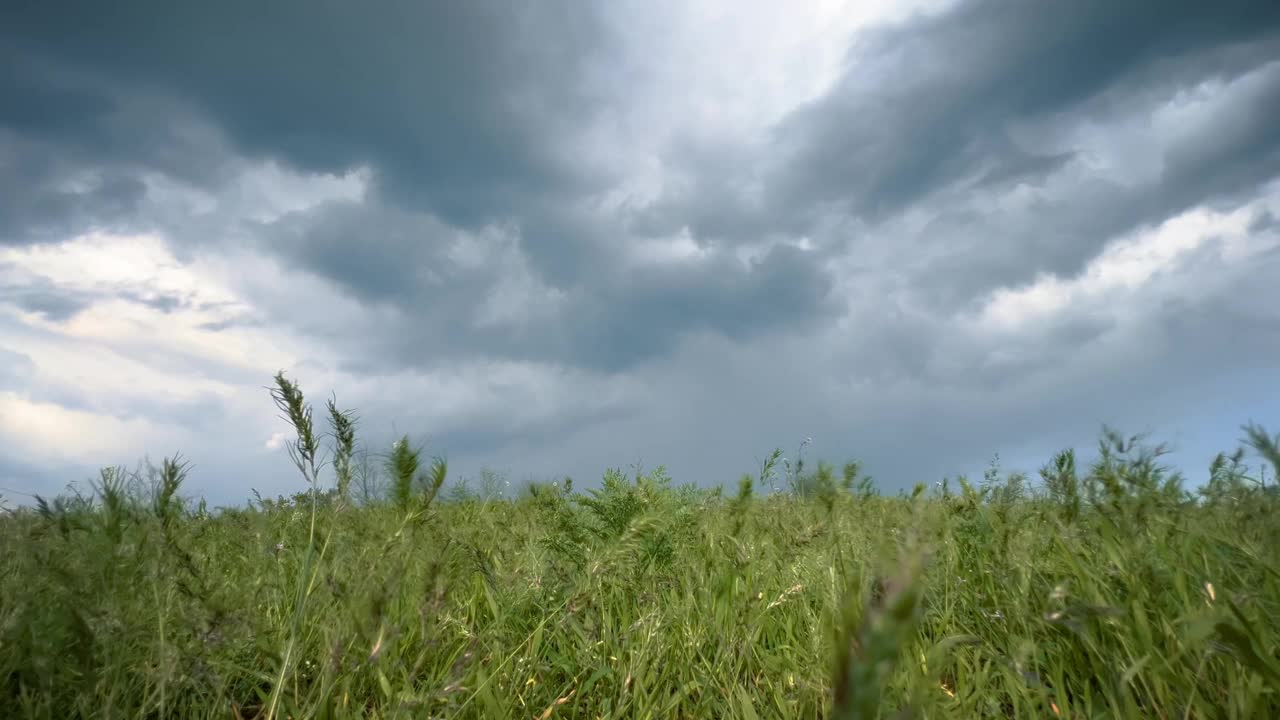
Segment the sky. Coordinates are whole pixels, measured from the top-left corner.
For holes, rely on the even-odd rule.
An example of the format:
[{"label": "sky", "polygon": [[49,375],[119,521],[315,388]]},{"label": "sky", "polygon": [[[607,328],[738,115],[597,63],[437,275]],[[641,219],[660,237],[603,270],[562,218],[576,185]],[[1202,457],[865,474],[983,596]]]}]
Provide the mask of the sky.
[{"label": "sky", "polygon": [[1280,33],[1280,2],[951,0],[770,2],[733,0],[508,3],[3,2],[0,17],[0,493],[11,504],[91,478],[97,468],[181,453],[192,465],[187,491],[224,504],[303,489],[267,388],[282,369],[322,411],[328,396],[358,414],[360,438],[377,454],[404,433],[466,478],[490,467],[516,481],[570,476],[589,485],[608,467],[665,466],[677,483],[730,484],[779,446],[790,459],[806,436],[808,459],[859,460],[886,492],[1000,464],[1032,473],[1059,448],[1092,452],[1103,424],[1171,443],[1168,461],[1196,479],[1217,451],[1234,449],[1248,420],[1280,429]]}]

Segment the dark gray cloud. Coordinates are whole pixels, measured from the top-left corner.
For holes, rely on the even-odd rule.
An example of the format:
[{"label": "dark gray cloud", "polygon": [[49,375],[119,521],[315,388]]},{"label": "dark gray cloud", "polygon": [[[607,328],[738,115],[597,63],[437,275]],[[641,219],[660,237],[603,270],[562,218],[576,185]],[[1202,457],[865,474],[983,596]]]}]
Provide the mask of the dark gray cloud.
[{"label": "dark gray cloud", "polygon": [[1252,234],[1259,234],[1280,228],[1280,218],[1268,211],[1264,211],[1257,214],[1251,223],[1249,229]]},{"label": "dark gray cloud", "polygon": [[1043,155],[1035,155],[1023,153],[1017,156],[1009,158],[1002,164],[994,166],[982,175],[975,183],[976,187],[988,188],[994,186],[1002,186],[1006,187],[1024,183],[1042,183],[1045,178],[1062,170],[1077,156],[1075,152],[1062,152]]},{"label": "dark gray cloud", "polygon": [[[384,206],[375,210],[360,202],[336,202],[309,212],[295,213],[255,229],[257,233],[270,237],[274,251],[294,266],[328,279],[366,303],[401,303],[414,308],[426,296],[435,301],[425,312],[440,310],[451,314],[482,299],[489,283],[494,282],[494,269],[480,267],[467,273],[449,258],[450,245],[465,236],[458,230],[446,225],[430,214]],[[449,290],[464,293],[458,302],[449,302]]]},{"label": "dark gray cloud", "polygon": [[116,293],[117,297],[155,309],[166,314],[170,314],[177,310],[190,307],[190,303],[188,299],[175,294],[160,293],[144,294],[131,291]]},{"label": "dark gray cloud", "polygon": [[732,245],[761,240],[786,229],[805,231],[807,227],[787,221],[784,205],[759,189],[767,177],[762,166],[768,158],[759,156],[755,150],[743,148],[716,138],[676,136],[665,150],[664,160],[670,165],[660,198],[653,203],[628,205],[623,212],[629,229],[639,236],[652,237],[672,236],[687,228],[693,239],[700,244],[717,246]]},{"label": "dark gray cloud", "polygon": [[[229,3],[186,5],[143,1],[116,8],[86,2],[54,7],[37,3],[6,3],[0,39],[8,52],[71,68],[106,86],[168,93],[197,107],[246,154],[277,157],[302,170],[331,172],[366,163],[377,168],[384,187],[458,224],[472,225],[509,215],[544,193],[559,194],[595,178],[556,138],[569,126],[589,120],[595,97],[586,77],[607,39],[592,7],[566,3],[521,8],[490,2],[432,5],[397,1],[375,12],[345,3]],[[36,87],[22,92],[27,107],[9,121],[48,129],[47,118],[82,109],[101,116],[109,105],[101,98]],[[66,136],[87,119],[55,131]]]},{"label": "dark gray cloud", "polygon": [[[860,253],[871,244],[897,244],[921,263],[919,283],[940,307],[953,307],[1001,284],[1027,282],[1039,272],[1075,273],[1113,236],[1206,202],[1234,203],[1280,172],[1280,131],[1271,119],[1280,108],[1280,5],[1242,1],[1222,5],[1085,2],[1049,4],[972,0],[943,13],[860,35],[849,50],[845,71],[829,92],[783,119],[773,130],[771,143],[748,152],[678,153],[676,161],[690,177],[671,186],[655,204],[634,210],[636,226],[652,233],[669,233],[688,223],[698,237],[755,239],[772,233],[815,234],[815,239]],[[1097,148],[1077,146],[1073,129],[1129,115],[1139,119],[1204,82],[1229,82],[1253,73],[1244,86],[1221,98],[1201,124],[1185,129],[1168,151],[1158,178],[1125,184],[1090,168],[1087,156]],[[1009,193],[1022,184],[1044,191],[1030,205],[996,206],[972,200]],[[820,228],[834,217],[856,218],[865,231],[823,238]],[[925,213],[933,219],[921,232],[904,235],[890,223],[907,213]]]},{"label": "dark gray cloud", "polygon": [[1280,115],[1280,43],[1276,44],[1274,56],[1260,78],[1230,102],[1216,109],[1206,126],[1166,154],[1161,188],[1166,194],[1165,202],[1152,201],[1148,217],[1184,207],[1194,202],[1227,199],[1243,191],[1251,192],[1262,182],[1280,173],[1280,128],[1268,119]]},{"label": "dark gray cloud", "polygon": [[68,320],[90,306],[97,298],[91,294],[73,291],[57,287],[45,281],[28,284],[6,283],[0,286],[0,303],[9,303],[24,311],[36,314],[56,322]]},{"label": "dark gray cloud", "polygon": [[[718,333],[739,343],[776,335],[778,331],[812,329],[831,319],[837,309],[828,300],[832,280],[816,266],[810,253],[781,245],[745,267],[735,259],[721,255],[699,263],[643,269],[609,278],[599,292],[581,299],[563,319],[571,339],[566,346],[595,354],[604,369],[615,369],[662,354],[688,334],[702,332]],[[663,328],[660,334],[645,333],[641,328]]]},{"label": "dark gray cloud", "polygon": [[[676,117],[670,137],[634,127],[660,111],[633,107],[634,57],[621,58],[620,25],[607,4],[395,3],[376,9],[344,3],[5,3],[0,17],[0,131],[0,249],[98,230],[163,233],[181,264],[212,256],[251,262],[228,280],[251,307],[214,312],[194,296],[129,287],[75,289],[32,277],[0,285],[0,302],[59,324],[103,299],[125,299],[166,314],[208,313],[197,329],[288,346],[297,368],[329,378],[377,377],[355,395],[366,410],[422,423],[433,445],[468,462],[488,456],[539,475],[628,462],[620,446],[702,482],[730,480],[754,454],[812,433],[831,456],[866,455],[892,483],[929,478],[1010,444],[1035,449],[1108,420],[1133,420],[1149,395],[1151,413],[1176,417],[1204,399],[1195,379],[1257,372],[1275,350],[1276,317],[1264,309],[1276,254],[1260,252],[1246,269],[1223,260],[1217,247],[1196,251],[1200,276],[1176,267],[1145,292],[1119,296],[1126,313],[1095,297],[1007,332],[981,327],[973,319],[996,288],[1024,286],[1049,273],[1069,282],[1109,243],[1196,207],[1231,209],[1257,199],[1280,169],[1280,7],[1273,3],[1036,3],[972,0],[855,36],[835,83],[758,136],[724,133]],[[217,393],[160,401],[37,381],[39,358],[0,354],[0,386],[70,409],[209,433],[244,418]],[[533,368],[506,393],[519,408],[459,408],[451,421],[424,410],[432,398],[407,397],[400,380],[489,363]],[[269,381],[232,351],[215,358],[210,344],[97,338],[93,347],[149,362],[158,371],[254,389]],[[211,440],[203,464],[237,475],[233,447],[256,437]],[[308,188],[322,174],[344,177],[361,168],[362,194]],[[678,237],[695,251],[682,258],[642,259],[655,245]],[[1274,233],[1274,214],[1261,212],[1248,232]],[[1227,288],[1248,286],[1257,306],[1241,305]],[[294,184],[265,200],[257,182]],[[627,390],[606,401],[593,397],[616,382]],[[582,388],[556,376],[580,372]]]},{"label": "dark gray cloud", "polygon": [[[159,174],[184,181],[208,184],[225,180],[225,154],[216,155],[206,128],[175,99],[103,73],[103,68],[82,65],[69,58],[32,51],[9,24],[0,30],[0,93],[7,99],[0,111],[0,185],[7,191],[0,196],[0,244],[56,242],[70,234],[94,230],[126,232],[152,228],[154,220],[138,216],[148,191],[146,178]],[[21,13],[21,7],[7,6],[0,13]]]},{"label": "dark gray cloud", "polygon": [[1214,5],[1184,2],[1156,6],[1095,1],[1041,5],[1002,0],[961,3],[954,11],[870,35],[851,49],[847,73],[828,95],[793,115],[776,130],[787,157],[774,187],[783,206],[809,207],[832,202],[856,214],[874,216],[894,212],[942,187],[976,174],[1009,174],[1047,154],[1019,146],[1009,132],[1016,124],[1076,108],[1112,89],[1131,94],[1157,65],[1163,71],[1154,82],[1186,87],[1219,74],[1235,75],[1275,58],[1280,45],[1280,9],[1271,4],[1243,1]]},{"label": "dark gray cloud", "polygon": [[126,229],[134,226],[129,222],[145,194],[145,186],[135,175],[112,169],[83,175],[83,167],[69,162],[66,157],[56,157],[60,151],[56,147],[31,145],[0,126],[0,184],[6,191],[0,195],[0,246],[40,242],[55,242],[64,239],[68,233],[92,229]]},{"label": "dark gray cloud", "polygon": [[52,322],[59,323],[67,321],[100,301],[118,299],[140,304],[167,313],[184,308],[207,307],[207,304],[193,304],[191,300],[178,294],[161,292],[142,292],[134,290],[103,288],[91,290],[80,288],[75,289],[62,286],[43,276],[30,276],[14,271],[11,263],[0,262],[0,272],[11,275],[10,279],[0,279],[0,305],[9,304],[23,311],[36,314]]},{"label": "dark gray cloud", "polygon": [[[373,167],[377,202],[323,208],[250,230],[286,262],[331,280],[365,302],[397,305],[420,329],[388,328],[395,357],[420,358],[431,339],[447,332],[458,350],[571,361],[618,370],[665,350],[686,331],[712,330],[735,337],[824,315],[825,254],[878,242],[915,248],[920,295],[942,308],[973,300],[991,287],[1028,280],[1040,271],[1073,273],[1115,234],[1199,202],[1251,190],[1280,169],[1275,130],[1266,119],[1280,97],[1280,72],[1267,74],[1168,157],[1161,182],[1125,188],[1083,172],[1039,202],[1006,211],[931,202],[932,195],[960,184],[985,193],[1072,172],[1079,149],[1031,146],[1015,137],[1017,126],[1064,114],[1087,119],[1125,92],[1162,101],[1177,88],[1254,69],[1280,46],[1275,11],[1256,3],[1214,9],[1195,4],[1158,14],[1090,2],[1041,9],[994,0],[979,0],[933,17],[863,34],[850,50],[846,73],[826,95],[783,120],[765,146],[746,148],[678,137],[665,151],[672,170],[667,194],[654,206],[611,214],[590,203],[616,182],[588,155],[574,154],[574,139],[620,100],[590,72],[593,63],[609,66],[611,26],[595,11],[562,7],[512,14],[488,3],[445,8],[404,5],[376,14],[341,5],[248,12],[232,6],[189,7],[143,3],[115,13],[89,3],[68,27],[63,13],[35,5],[13,7],[0,39],[23,70],[6,81],[26,102],[0,120],[16,132],[73,148],[118,147],[120,156],[170,169],[111,120],[128,93],[169,96],[227,135],[239,153],[277,158],[302,171],[341,172],[362,163]],[[520,331],[467,329],[472,309],[507,281],[499,267],[459,267],[447,254],[460,232],[509,226],[536,281],[566,294],[557,316]],[[748,242],[812,234],[822,251],[802,256],[779,253],[757,271],[736,265],[723,256],[690,270],[628,274],[621,259],[628,243],[681,230],[715,254]],[[46,192],[23,205],[60,221],[87,207],[95,217],[126,215],[137,203],[139,182],[125,174],[73,195]],[[873,226],[908,208],[929,208],[935,221],[913,236]],[[874,223],[855,236],[820,232],[834,214]],[[662,338],[630,343],[634,324],[664,327]]]},{"label": "dark gray cloud", "polygon": [[547,312],[524,314],[527,302],[517,300],[512,321],[485,325],[478,316],[487,299],[503,292],[515,281],[512,264],[528,268],[533,287],[519,290],[539,297],[554,291],[524,252],[523,235],[514,237],[499,228],[473,236],[445,225],[433,216],[388,206],[373,208],[366,204],[336,203],[316,211],[291,215],[258,230],[279,253],[299,268],[318,275],[362,302],[394,308],[391,319],[365,329],[373,333],[354,347],[378,360],[361,366],[395,368],[453,361],[475,355],[557,362],[606,371],[622,371],[664,353],[689,333],[715,332],[743,342],[785,328],[814,328],[839,309],[830,300],[831,281],[811,252],[780,246],[745,264],[723,251],[693,262],[632,266],[619,263],[622,248],[614,248],[596,265],[573,274],[573,286],[549,299]]}]

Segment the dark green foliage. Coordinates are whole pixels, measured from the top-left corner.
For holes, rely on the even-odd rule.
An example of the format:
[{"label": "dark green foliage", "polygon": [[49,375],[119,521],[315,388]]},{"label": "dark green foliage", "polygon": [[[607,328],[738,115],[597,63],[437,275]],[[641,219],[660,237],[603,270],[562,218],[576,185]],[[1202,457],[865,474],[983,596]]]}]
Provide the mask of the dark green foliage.
[{"label": "dark green foliage", "polygon": [[600,489],[589,489],[585,495],[578,496],[577,502],[589,512],[583,517],[593,532],[602,539],[611,539],[619,536],[630,527],[632,520],[645,510],[647,497],[643,487],[637,484],[632,484],[619,469],[610,469],[605,472]]}]

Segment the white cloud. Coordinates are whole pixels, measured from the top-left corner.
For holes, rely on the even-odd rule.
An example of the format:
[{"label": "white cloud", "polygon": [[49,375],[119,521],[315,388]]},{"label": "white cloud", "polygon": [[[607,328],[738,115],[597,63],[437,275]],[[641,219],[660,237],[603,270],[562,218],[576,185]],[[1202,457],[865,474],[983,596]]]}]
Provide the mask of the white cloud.
[{"label": "white cloud", "polygon": [[209,302],[225,301],[231,299],[223,290],[204,283],[192,272],[175,261],[163,238],[153,234],[124,236],[101,233],[89,233],[58,244],[0,248],[0,261],[26,275],[44,277],[66,290],[131,290],[146,293],[171,292]]},{"label": "white cloud", "polygon": [[[62,292],[85,292],[92,302],[69,320],[53,320],[26,313],[24,322],[81,347],[79,365],[95,368],[95,374],[111,385],[131,385],[129,377],[103,377],[101,361],[82,351],[90,346],[100,349],[130,347],[139,354],[125,361],[146,362],[145,351],[182,354],[240,369],[258,369],[292,362],[290,355],[267,331],[243,327],[222,333],[217,325],[254,311],[219,275],[221,259],[183,263],[176,259],[163,239],[155,235],[121,236],[94,233],[59,244],[0,249],[0,264],[7,265],[11,283],[41,279],[51,283]],[[37,365],[54,364],[59,375],[79,376],[67,365],[72,356],[64,352],[57,360],[36,356]],[[172,299],[180,304],[168,311],[146,304],[132,300]],[[46,342],[44,350],[55,356],[58,352]]]},{"label": "white cloud", "polygon": [[620,6],[621,23],[633,30],[627,35],[633,46],[635,69],[643,67],[651,83],[638,89],[655,95],[641,98],[639,105],[660,128],[690,130],[745,139],[764,130],[799,105],[822,95],[843,71],[846,48],[856,32],[881,24],[900,21],[916,13],[935,13],[954,3],[936,0],[891,1],[825,0],[807,3],[785,4],[756,0],[713,0],[700,2],[626,3]]},{"label": "white cloud", "polygon": [[[184,263],[173,255],[164,239],[155,235],[126,236],[92,233],[57,244],[0,249],[0,267],[6,267],[5,281],[19,286],[34,281],[48,282],[61,293],[82,293],[86,306],[68,319],[49,319],[0,300],[0,318],[7,314],[17,346],[32,361],[21,391],[6,393],[0,400],[4,434],[18,441],[14,452],[31,460],[72,459],[90,466],[134,459],[157,449],[187,449],[199,456],[217,446],[252,448],[249,438],[273,425],[265,386],[276,369],[296,367],[312,346],[277,328],[238,322],[257,313],[257,307],[227,280],[238,271],[226,264],[247,259],[230,256],[198,256]],[[205,421],[226,425],[215,442],[173,418],[147,417],[158,408],[172,408],[196,426]],[[181,301],[168,308],[136,301],[164,298]],[[226,413],[213,419],[190,414],[207,411]]]},{"label": "white cloud", "polygon": [[[1143,229],[1113,242],[1077,276],[1069,279],[1045,274],[1027,287],[995,289],[979,312],[977,322],[980,327],[1007,333],[1032,331],[1055,316],[1092,307],[1118,315],[1140,310],[1144,293],[1162,297],[1172,293],[1184,301],[1218,290],[1233,277],[1233,269],[1247,266],[1252,256],[1280,246],[1280,239],[1275,232],[1253,233],[1250,225],[1261,212],[1280,212],[1280,183],[1274,183],[1258,198],[1230,212],[1217,212],[1203,208],[1187,211],[1152,228]],[[1194,263],[1198,250],[1213,247],[1222,266],[1206,277]]]},{"label": "white cloud", "polygon": [[89,465],[108,464],[119,458],[138,458],[155,448],[174,447],[190,441],[183,433],[146,419],[136,418],[125,420],[86,411],[67,408],[53,403],[34,402],[15,392],[0,392],[0,434],[16,441],[25,454],[40,461],[62,463],[69,459]]}]

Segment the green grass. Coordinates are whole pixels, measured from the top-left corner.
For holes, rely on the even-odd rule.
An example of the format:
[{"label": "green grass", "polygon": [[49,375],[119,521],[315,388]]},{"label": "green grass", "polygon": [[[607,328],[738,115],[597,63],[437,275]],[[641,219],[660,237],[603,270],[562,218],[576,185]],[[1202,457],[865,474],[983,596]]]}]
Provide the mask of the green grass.
[{"label": "green grass", "polygon": [[[485,499],[447,482],[445,462],[423,463],[405,441],[389,456],[381,498],[356,502],[355,418],[328,404],[330,433],[319,432],[297,386],[277,375],[273,398],[299,433],[291,457],[308,488],[294,497],[212,512],[180,495],[186,468],[177,458],[146,474],[106,470],[90,494],[65,496],[8,513],[0,523],[0,673],[0,718],[366,717],[387,718],[894,718],[1280,718],[1280,497],[1246,468],[1244,452],[1215,459],[1210,484],[1193,495],[1158,462],[1158,453],[1113,433],[1103,434],[1097,460],[1079,469],[1072,452],[1050,459],[1037,482],[992,470],[980,483],[950,482],[897,497],[881,497],[857,467],[786,465],[785,492],[769,494],[780,455],[728,492],[674,486],[663,470],[607,473],[599,487],[577,493],[570,482],[529,486],[515,498]],[[1278,470],[1275,439],[1250,424],[1245,442]]]}]

